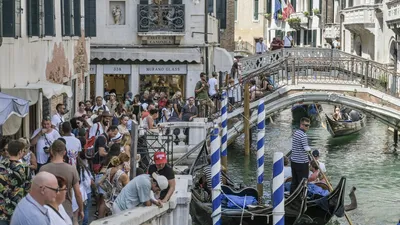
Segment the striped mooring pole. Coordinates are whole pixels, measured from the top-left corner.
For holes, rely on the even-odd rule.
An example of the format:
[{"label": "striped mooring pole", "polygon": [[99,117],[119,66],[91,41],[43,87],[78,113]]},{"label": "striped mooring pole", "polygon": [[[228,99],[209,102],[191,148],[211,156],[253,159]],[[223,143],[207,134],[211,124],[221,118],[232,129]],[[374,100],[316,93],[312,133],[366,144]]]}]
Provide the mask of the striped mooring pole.
[{"label": "striped mooring pole", "polygon": [[223,91],[222,96],[221,118],[222,122],[222,129],[221,148],[221,161],[223,166],[227,169],[227,139],[228,141],[227,133],[228,129],[227,128],[227,118],[228,100],[226,91]]},{"label": "striped mooring pole", "polygon": [[273,198],[272,196],[273,204],[273,225],[284,225],[284,213],[285,215],[284,206],[284,171],[283,173],[284,168],[284,164],[283,153],[281,152],[276,152],[275,154],[274,152],[273,163]]},{"label": "striped mooring pole", "polygon": [[211,215],[213,221],[213,225],[221,225],[221,186],[220,179],[221,173],[220,150],[220,146],[221,144],[219,134],[219,130],[218,126],[215,126],[212,132],[211,137],[211,166],[212,186],[212,209],[213,211]]},{"label": "striped mooring pole", "polygon": [[265,118],[264,101],[260,99],[258,107],[257,128],[258,131],[257,136],[257,189],[259,196],[259,203],[262,198],[263,194],[264,169],[264,165],[265,143],[264,145],[265,139]]}]

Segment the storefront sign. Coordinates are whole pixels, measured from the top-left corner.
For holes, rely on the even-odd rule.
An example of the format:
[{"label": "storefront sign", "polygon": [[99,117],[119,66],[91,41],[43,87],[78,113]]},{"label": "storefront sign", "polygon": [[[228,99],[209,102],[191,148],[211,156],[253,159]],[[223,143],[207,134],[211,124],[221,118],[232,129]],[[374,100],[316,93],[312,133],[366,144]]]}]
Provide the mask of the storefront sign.
[{"label": "storefront sign", "polygon": [[131,65],[104,65],[104,74],[131,74]]},{"label": "storefront sign", "polygon": [[147,44],[152,45],[162,45],[175,44],[175,37],[173,36],[148,36],[147,39]]},{"label": "storefront sign", "polygon": [[139,73],[142,75],[170,75],[187,74],[187,65],[140,65]]},{"label": "storefront sign", "polygon": [[95,65],[90,65],[90,74],[96,74],[97,72],[96,68],[98,67]]}]

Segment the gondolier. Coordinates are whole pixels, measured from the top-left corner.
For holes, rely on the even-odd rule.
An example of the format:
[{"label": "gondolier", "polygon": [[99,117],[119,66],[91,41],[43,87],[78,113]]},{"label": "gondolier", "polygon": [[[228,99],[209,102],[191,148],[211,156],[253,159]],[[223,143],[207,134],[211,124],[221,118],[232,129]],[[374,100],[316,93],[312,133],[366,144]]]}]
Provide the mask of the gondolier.
[{"label": "gondolier", "polygon": [[310,126],[310,119],[306,117],[302,117],[300,121],[300,128],[293,133],[292,146],[291,162],[292,176],[292,181],[290,191],[291,193],[295,190],[302,180],[304,178],[308,179],[309,169],[309,159],[307,154],[311,149],[308,144],[308,138],[306,134]]}]

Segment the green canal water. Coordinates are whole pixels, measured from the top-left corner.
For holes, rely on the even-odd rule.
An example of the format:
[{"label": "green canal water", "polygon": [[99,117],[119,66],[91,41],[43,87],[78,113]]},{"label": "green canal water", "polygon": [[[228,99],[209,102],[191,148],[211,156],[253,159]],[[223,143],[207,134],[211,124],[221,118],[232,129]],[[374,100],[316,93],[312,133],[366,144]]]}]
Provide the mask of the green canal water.
[{"label": "green canal water", "polygon": [[[396,225],[400,218],[400,159],[394,154],[384,154],[385,150],[390,150],[393,142],[393,134],[387,130],[387,126],[372,118],[368,118],[367,125],[365,129],[359,133],[350,136],[338,138],[332,138],[328,132],[323,127],[311,128],[308,134],[311,148],[320,150],[321,159],[326,165],[328,176],[334,187],[342,176],[347,176],[345,203],[349,204],[348,192],[354,185],[357,189],[356,194],[359,208],[348,213],[354,225]],[[273,123],[268,123],[266,127],[265,181],[264,190],[270,194],[270,180],[272,176],[272,159],[274,151],[286,153],[291,149],[291,136],[293,129],[290,109],[273,118]],[[254,129],[253,138],[252,153],[250,157],[244,157],[244,136],[239,137],[228,149],[228,173],[236,182],[256,187],[256,133]],[[348,224],[344,218],[334,218],[332,224]],[[324,106],[325,112],[332,112],[332,107]]]}]

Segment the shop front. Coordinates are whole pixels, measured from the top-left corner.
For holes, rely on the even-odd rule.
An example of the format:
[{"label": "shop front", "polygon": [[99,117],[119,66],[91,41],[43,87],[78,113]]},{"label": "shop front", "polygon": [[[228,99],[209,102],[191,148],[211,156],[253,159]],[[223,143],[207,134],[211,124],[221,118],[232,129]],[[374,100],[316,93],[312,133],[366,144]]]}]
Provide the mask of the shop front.
[{"label": "shop front", "polygon": [[140,78],[139,85],[139,93],[142,93],[147,90],[148,91],[154,90],[157,92],[164,92],[171,97],[179,90],[184,96],[186,92],[186,84],[187,68],[187,64],[170,64],[166,65],[162,64],[154,65],[139,65],[139,74]]}]

